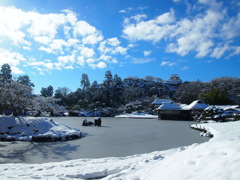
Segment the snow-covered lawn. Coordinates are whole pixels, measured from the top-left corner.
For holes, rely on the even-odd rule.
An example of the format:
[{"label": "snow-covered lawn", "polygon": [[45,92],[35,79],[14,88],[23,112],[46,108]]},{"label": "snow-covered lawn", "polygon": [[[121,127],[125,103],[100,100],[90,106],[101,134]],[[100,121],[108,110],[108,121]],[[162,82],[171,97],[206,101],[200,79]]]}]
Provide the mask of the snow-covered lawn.
[{"label": "snow-covered lawn", "polygon": [[154,119],[159,117],[157,115],[153,115],[144,113],[140,113],[134,112],[136,113],[127,114],[123,114],[115,116],[117,118],[137,118],[140,119],[138,118],[149,119]]},{"label": "snow-covered lawn", "polygon": [[236,180],[240,180],[240,173],[239,169],[240,165],[240,121],[237,122],[201,124],[201,128],[204,128],[210,131],[214,136],[209,142],[198,144],[194,144],[190,146],[155,152],[119,158],[114,157],[97,159],[81,159],[62,162],[39,164],[0,164],[0,173],[1,179],[72,179],[77,178],[82,179],[101,178],[111,180],[109,179],[128,180],[136,179],[145,180],[156,180],[161,179],[165,180],[174,179],[174,180],[197,179],[226,180],[224,179]]},{"label": "snow-covered lawn", "polygon": [[52,119],[39,117],[39,118],[23,116],[18,117],[10,116],[0,116],[0,140],[15,141],[13,140],[24,141],[31,141],[29,140],[38,141],[44,141],[65,140],[69,139],[80,138],[81,136],[81,131],[76,129],[71,128],[53,121]]}]

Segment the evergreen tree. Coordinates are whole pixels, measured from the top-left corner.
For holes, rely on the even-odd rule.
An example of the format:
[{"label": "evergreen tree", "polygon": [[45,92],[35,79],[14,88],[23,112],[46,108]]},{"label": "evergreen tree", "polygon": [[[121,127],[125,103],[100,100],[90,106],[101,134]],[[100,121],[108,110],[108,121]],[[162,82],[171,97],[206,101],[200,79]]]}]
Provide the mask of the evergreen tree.
[{"label": "evergreen tree", "polygon": [[230,103],[230,100],[228,98],[226,93],[222,92],[221,91],[220,89],[216,88],[213,89],[209,91],[204,94],[201,94],[200,96],[202,100],[208,104],[213,105],[226,105]]},{"label": "evergreen tree", "polygon": [[105,75],[105,79],[103,83],[104,91],[106,106],[111,106],[111,100],[113,92],[113,79],[111,71],[106,71]]},{"label": "evergreen tree", "polygon": [[41,96],[48,97],[52,97],[53,95],[53,90],[54,90],[52,86],[50,85],[46,88],[42,88],[41,91]]},{"label": "evergreen tree", "polygon": [[119,106],[124,102],[123,99],[123,85],[122,80],[117,74],[114,76],[113,83],[113,105],[115,106]]},{"label": "evergreen tree", "polygon": [[87,74],[82,74],[81,85],[83,89],[84,90],[88,90],[90,86],[90,82]]},{"label": "evergreen tree", "polygon": [[58,99],[59,99],[61,100],[57,103],[60,105],[66,106],[68,102],[68,96],[70,92],[70,89],[66,87],[60,87],[56,90],[55,91],[54,97]]},{"label": "evergreen tree", "polygon": [[18,82],[25,85],[30,87],[34,87],[35,86],[31,81],[28,75],[22,75],[24,76],[19,76],[17,80]]},{"label": "evergreen tree", "polygon": [[9,64],[3,64],[1,68],[0,80],[6,82],[12,82],[11,68]]}]

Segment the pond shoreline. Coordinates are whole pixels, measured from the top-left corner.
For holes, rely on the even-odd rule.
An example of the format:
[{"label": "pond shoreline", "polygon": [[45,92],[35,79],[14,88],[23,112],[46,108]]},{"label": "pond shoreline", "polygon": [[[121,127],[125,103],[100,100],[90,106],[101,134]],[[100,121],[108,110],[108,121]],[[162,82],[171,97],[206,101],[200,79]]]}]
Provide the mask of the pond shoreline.
[{"label": "pond shoreline", "polygon": [[[188,127],[196,122],[182,121],[166,121],[154,119],[116,118],[102,118],[102,123],[101,127],[95,126],[82,126],[83,117],[50,117],[56,122],[72,128],[80,129],[82,133],[82,138],[69,141],[47,142],[0,142],[0,153],[1,151],[0,163],[27,163],[31,164],[34,163],[57,162],[82,158],[94,158],[117,157],[121,157],[170,149],[208,141],[210,139],[200,136],[198,131],[193,130]],[[88,117],[87,119],[94,122],[94,117]]]}]

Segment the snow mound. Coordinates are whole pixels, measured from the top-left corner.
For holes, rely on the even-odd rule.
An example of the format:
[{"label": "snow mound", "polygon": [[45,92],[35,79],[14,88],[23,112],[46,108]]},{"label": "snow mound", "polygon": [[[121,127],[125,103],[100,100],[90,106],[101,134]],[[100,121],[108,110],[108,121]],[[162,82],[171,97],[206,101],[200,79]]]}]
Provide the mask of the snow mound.
[{"label": "snow mound", "polygon": [[25,116],[18,117],[10,116],[0,116],[0,140],[5,141],[16,141],[14,140],[21,141],[56,141],[63,140],[76,139],[81,137],[81,131],[76,129],[71,128],[53,121],[52,119],[46,118],[25,117]]}]

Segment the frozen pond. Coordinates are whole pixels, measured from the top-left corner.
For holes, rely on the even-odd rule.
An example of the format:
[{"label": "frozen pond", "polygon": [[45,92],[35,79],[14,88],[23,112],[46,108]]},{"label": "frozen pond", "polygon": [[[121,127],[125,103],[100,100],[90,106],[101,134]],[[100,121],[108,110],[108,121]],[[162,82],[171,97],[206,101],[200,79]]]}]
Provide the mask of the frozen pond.
[{"label": "frozen pond", "polygon": [[[27,163],[39,163],[70,160],[75,159],[84,158],[118,157],[169,149],[196,143],[201,143],[209,140],[208,138],[200,137],[199,132],[189,128],[189,125],[196,122],[182,121],[166,121],[154,119],[140,119],[118,118],[102,118],[102,127],[96,127],[95,126],[85,127],[81,126],[84,118],[80,117],[53,117],[54,120],[73,128],[81,129],[85,137],[75,140],[70,141],[50,142],[41,143],[33,142],[0,142],[0,163],[16,163],[20,162]],[[94,121],[94,118],[86,118],[89,120]]]}]

